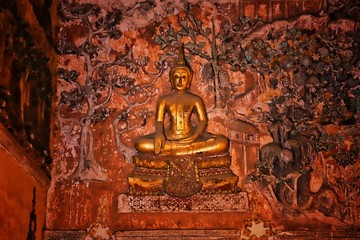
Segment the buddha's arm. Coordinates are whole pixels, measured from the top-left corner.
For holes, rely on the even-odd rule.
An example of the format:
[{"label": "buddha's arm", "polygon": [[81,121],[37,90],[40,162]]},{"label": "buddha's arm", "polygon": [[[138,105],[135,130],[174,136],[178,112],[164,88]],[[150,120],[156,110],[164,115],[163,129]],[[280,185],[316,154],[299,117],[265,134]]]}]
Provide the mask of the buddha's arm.
[{"label": "buddha's arm", "polygon": [[155,154],[159,154],[161,150],[165,143],[164,126],[165,106],[165,101],[164,101],[161,99],[160,99],[158,104],[156,116],[156,122],[155,126],[156,130],[154,142],[154,150]]},{"label": "buddha's arm", "polygon": [[163,122],[159,121],[157,121],[156,124],[156,130],[154,142],[154,150],[155,154],[159,154],[161,152],[161,148],[164,146],[165,142],[165,136],[163,132]]}]

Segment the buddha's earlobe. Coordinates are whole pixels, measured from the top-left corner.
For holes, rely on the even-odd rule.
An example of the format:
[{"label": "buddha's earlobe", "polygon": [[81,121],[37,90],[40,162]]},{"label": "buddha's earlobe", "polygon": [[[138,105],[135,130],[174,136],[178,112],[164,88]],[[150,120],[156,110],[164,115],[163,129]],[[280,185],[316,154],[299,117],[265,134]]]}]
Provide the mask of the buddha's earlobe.
[{"label": "buddha's earlobe", "polygon": [[192,77],[190,75],[188,80],[187,87],[188,91],[190,89]]}]

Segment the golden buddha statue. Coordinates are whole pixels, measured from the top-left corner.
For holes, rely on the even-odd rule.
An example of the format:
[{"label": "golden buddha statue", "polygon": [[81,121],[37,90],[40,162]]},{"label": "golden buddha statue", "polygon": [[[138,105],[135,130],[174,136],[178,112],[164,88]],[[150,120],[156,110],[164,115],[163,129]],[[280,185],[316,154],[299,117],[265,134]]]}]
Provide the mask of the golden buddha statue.
[{"label": "golden buddha statue", "polygon": [[[215,135],[205,131],[207,126],[208,119],[203,101],[199,96],[188,92],[192,80],[193,70],[186,64],[182,47],[179,55],[177,64],[170,69],[170,77],[172,89],[172,93],[161,97],[158,101],[156,115],[156,132],[152,134],[140,137],[136,140],[134,145],[138,152],[133,158],[135,168],[133,174],[129,177],[130,193],[141,194],[162,194],[164,191],[171,195],[179,197],[187,197],[193,195],[201,190],[204,192],[225,191],[234,191],[236,187],[237,178],[229,168],[231,161],[228,151],[229,143],[227,138],[222,135]],[[197,125],[193,126],[191,119],[193,113],[197,115],[198,121]],[[166,116],[169,116],[169,126],[165,127],[164,121]]]},{"label": "golden buddha statue", "polygon": [[[180,54],[178,62],[170,71],[170,77],[172,89],[172,93],[161,97],[158,102],[157,106],[156,121],[156,133],[141,137],[135,142],[135,147],[139,152],[160,154],[165,155],[189,155],[205,153],[218,153],[227,151],[228,147],[228,139],[221,135],[216,135],[205,132],[208,120],[203,101],[200,97],[188,92],[191,82],[193,74],[192,69],[186,65],[183,54]],[[194,127],[191,122],[191,117],[194,112],[198,115],[198,124]],[[167,113],[170,118],[170,122],[169,127],[164,130],[164,118]]]}]

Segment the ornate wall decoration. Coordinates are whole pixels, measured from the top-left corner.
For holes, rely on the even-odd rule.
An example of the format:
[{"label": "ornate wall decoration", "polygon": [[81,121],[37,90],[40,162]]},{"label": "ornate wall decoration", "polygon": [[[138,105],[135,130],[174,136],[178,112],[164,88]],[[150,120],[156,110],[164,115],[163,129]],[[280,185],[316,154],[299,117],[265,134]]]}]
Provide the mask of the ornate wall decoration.
[{"label": "ornate wall decoration", "polygon": [[[252,176],[267,183],[270,190],[271,199],[278,200],[287,207],[300,210],[306,215],[316,208],[324,216],[334,217],[334,224],[345,225],[350,223],[354,224],[355,215],[353,210],[344,210],[353,203],[352,196],[358,192],[359,184],[355,175],[337,173],[333,170],[348,167],[345,171],[349,173],[358,168],[359,152],[358,124],[359,104],[359,61],[358,54],[359,50],[358,25],[342,32],[333,30],[332,26],[306,29],[300,24],[294,26],[269,33],[262,38],[255,38],[251,40],[247,48],[252,60],[247,64],[256,65],[266,74],[266,92],[272,95],[266,105],[260,103],[254,106],[254,110],[261,112],[259,120],[267,123],[273,142],[262,146],[260,160],[258,168],[261,174]],[[343,191],[348,191],[349,197],[344,196]],[[271,192],[274,186],[276,192]]]},{"label": "ornate wall decoration", "polygon": [[[241,71],[237,62],[244,54],[241,44],[241,41],[248,35],[253,32],[264,23],[259,19],[252,19],[245,17],[232,17],[227,18],[222,14],[215,11],[205,12],[201,14],[209,15],[206,19],[197,17],[196,13],[202,11],[199,6],[193,6],[188,3],[184,13],[177,16],[177,23],[168,23],[164,22],[159,28],[159,34],[155,37],[154,42],[160,45],[162,49],[168,49],[167,53],[162,57],[173,56],[174,54],[173,47],[184,43],[184,48],[188,51],[190,55],[198,56],[206,61],[202,70],[202,78],[214,89],[214,100],[215,108],[224,108],[234,100],[240,97],[240,95],[233,90],[238,86],[229,79],[229,75],[227,71],[230,65],[230,71]],[[242,92],[241,97],[243,97],[247,94]],[[251,86],[247,91],[254,90]]]},{"label": "ornate wall decoration", "polygon": [[244,221],[245,224],[242,228],[241,239],[269,239],[276,234],[273,228],[271,223],[270,216],[265,214],[264,208],[265,206],[264,199],[259,192],[253,191],[250,195],[251,201],[250,208],[251,214],[249,218]]},{"label": "ornate wall decoration", "polygon": [[244,191],[240,193],[210,194],[194,195],[188,198],[176,198],[168,196],[144,196],[124,195],[126,194],[119,195],[118,202],[118,213],[127,213],[146,212],[150,213],[159,212],[169,212],[167,213],[176,212],[219,212],[235,212],[246,213],[249,209],[249,203],[247,195]]},{"label": "ornate wall decoration", "polygon": [[109,225],[106,214],[107,210],[107,201],[106,196],[103,195],[100,199],[100,205],[98,209],[98,214],[96,220],[87,230],[86,237],[85,235],[85,240],[115,240],[114,233],[109,227]]},{"label": "ornate wall decoration", "polygon": [[[69,199],[70,210],[66,212],[52,205],[49,211],[49,225],[55,228],[60,226],[84,228],[91,224],[91,213],[95,207],[89,199],[100,192],[124,198],[107,201],[131,203],[116,206],[115,213],[110,213],[111,220],[118,220],[117,210],[125,215],[137,210],[149,218],[145,220],[122,218],[129,222],[127,226],[135,230],[137,223],[144,227],[163,227],[165,220],[153,220],[131,196],[121,194],[127,192],[126,180],[132,172],[131,157],[134,153],[133,142],[136,137],[153,132],[153,109],[158,96],[167,91],[167,65],[174,60],[174,47],[182,43],[199,80],[191,88],[204,99],[211,112],[208,117],[216,121],[209,130],[231,135],[232,154],[255,152],[245,166],[231,166],[235,174],[242,174],[242,189],[250,193],[256,190],[262,195],[265,207],[260,209],[259,215],[250,217],[243,227],[244,237],[251,238],[252,230],[258,227],[266,231],[258,236],[276,234],[283,229],[325,228],[329,225],[341,229],[358,226],[359,154],[359,19],[354,12],[355,6],[344,7],[346,1],[338,1],[339,5],[326,1],[315,1],[303,6],[299,14],[316,5],[320,14],[299,16],[289,7],[297,1],[279,1],[266,4],[243,1],[221,4],[198,0],[191,4],[161,1],[139,2],[125,6],[112,3],[108,5],[90,1],[86,3],[62,1],[58,7],[59,23],[57,50],[59,54],[56,131],[57,135],[54,172],[55,180],[49,195],[51,200]],[[213,205],[189,203],[186,198],[177,204],[170,201],[168,209],[175,209],[181,215],[190,206],[207,207],[211,212]],[[140,196],[151,211],[163,211],[157,204],[169,196]],[[167,3],[172,10],[152,17],[146,15],[160,8],[164,10]],[[234,122],[241,122],[253,127],[247,131],[236,128]],[[136,13],[140,20],[133,25],[129,24],[130,13]],[[68,212],[73,216],[84,212],[84,218],[65,219]],[[272,22],[267,21],[291,16],[297,17],[292,20]],[[115,230],[124,226],[113,222]],[[72,180],[105,180],[80,182]],[[253,6],[253,14],[248,13]],[[257,12],[260,19],[254,18]]]},{"label": "ornate wall decoration", "polygon": [[[154,94],[154,83],[166,67],[165,62],[158,62],[154,65],[157,72],[151,73],[146,69],[149,63],[149,58],[141,55],[135,58],[132,51],[132,46],[126,46],[123,52],[119,51],[110,45],[110,42],[118,40],[122,36],[122,32],[116,28],[122,17],[121,11],[117,9],[104,13],[100,7],[94,4],[80,4],[64,1],[59,5],[58,13],[63,21],[81,25],[81,31],[80,40],[73,39],[66,30],[61,31],[57,49],[60,55],[72,55],[81,57],[85,76],[80,76],[79,70],[58,68],[57,76],[72,86],[69,90],[61,92],[61,96],[58,114],[61,124],[66,125],[70,123],[79,126],[77,130],[79,135],[78,145],[79,149],[77,166],[70,176],[71,179],[89,180],[93,179],[103,181],[107,179],[106,170],[100,166],[93,153],[94,145],[93,126],[104,122],[111,114],[113,118],[115,142],[123,157],[129,162],[132,149],[121,142],[120,138],[123,133],[140,126],[135,124],[130,124],[130,115],[135,115],[143,121],[142,125],[146,124],[146,119],[153,113],[143,110],[134,113],[133,109],[147,103]],[[135,78],[130,75],[120,74],[122,67],[135,74],[141,73],[152,79],[147,83],[137,83]],[[114,98],[120,98],[121,107],[116,107],[122,110],[116,111],[108,107],[109,103]]]}]

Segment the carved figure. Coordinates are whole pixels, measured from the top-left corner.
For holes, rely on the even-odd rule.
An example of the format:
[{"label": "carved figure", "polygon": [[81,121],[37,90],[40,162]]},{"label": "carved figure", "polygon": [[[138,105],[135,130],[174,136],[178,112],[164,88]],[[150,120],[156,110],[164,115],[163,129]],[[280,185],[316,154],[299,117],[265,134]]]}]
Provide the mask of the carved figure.
[{"label": "carved figure", "polygon": [[293,163],[293,154],[289,149],[285,149],[280,146],[279,144],[272,142],[265,145],[261,148],[260,159],[262,162],[266,162],[269,166],[273,166],[269,170],[269,174],[273,174],[277,177],[281,176],[282,177],[286,175],[292,167]]},{"label": "carved figure", "polygon": [[[331,216],[336,217],[331,221],[338,221],[339,225],[342,221],[354,222],[353,218],[352,207],[350,204],[345,204],[340,197],[334,184],[342,185],[338,172],[329,165],[326,172],[324,159],[320,158],[321,163],[316,168],[315,164],[315,171],[310,171],[318,157],[312,140],[307,137],[293,131],[291,122],[287,120],[273,125],[269,127],[269,131],[273,137],[274,141],[264,145],[260,151],[260,161],[258,169],[255,174],[261,173],[265,183],[273,200],[277,200],[285,206],[302,211],[312,209],[316,209],[326,216]],[[345,187],[347,195],[351,195],[350,186]],[[338,177],[328,176],[330,170]],[[358,190],[354,190],[354,194],[358,194]]]},{"label": "carved figure", "polygon": [[[157,105],[156,122],[156,133],[140,137],[136,140],[134,145],[138,152],[133,158],[134,170],[129,179],[129,190],[130,194],[145,195],[162,194],[166,193],[172,196],[181,197],[189,197],[201,191],[205,193],[232,192],[237,191],[236,185],[238,178],[230,169],[231,160],[228,150],[229,144],[227,138],[222,135],[215,135],[205,131],[208,120],[203,101],[200,97],[189,92],[193,71],[185,62],[183,48],[181,48],[177,63],[170,71],[170,78],[173,92],[160,98]],[[197,115],[198,120],[195,126],[191,120],[193,114]],[[169,125],[165,126],[165,117],[169,116]]]},{"label": "carved figure", "polygon": [[[156,133],[141,137],[135,142],[135,147],[139,152],[160,154],[165,155],[190,155],[202,153],[219,153],[228,150],[228,139],[221,135],[215,135],[205,131],[208,119],[202,99],[198,96],[189,92],[189,90],[193,74],[192,69],[185,64],[183,51],[180,51],[178,62],[170,71],[170,79],[173,92],[160,98],[157,105],[156,122]],[[191,122],[191,115],[196,112],[198,119],[198,124],[194,127]],[[170,123],[168,128],[164,129],[164,120],[167,113],[170,118]]]}]

